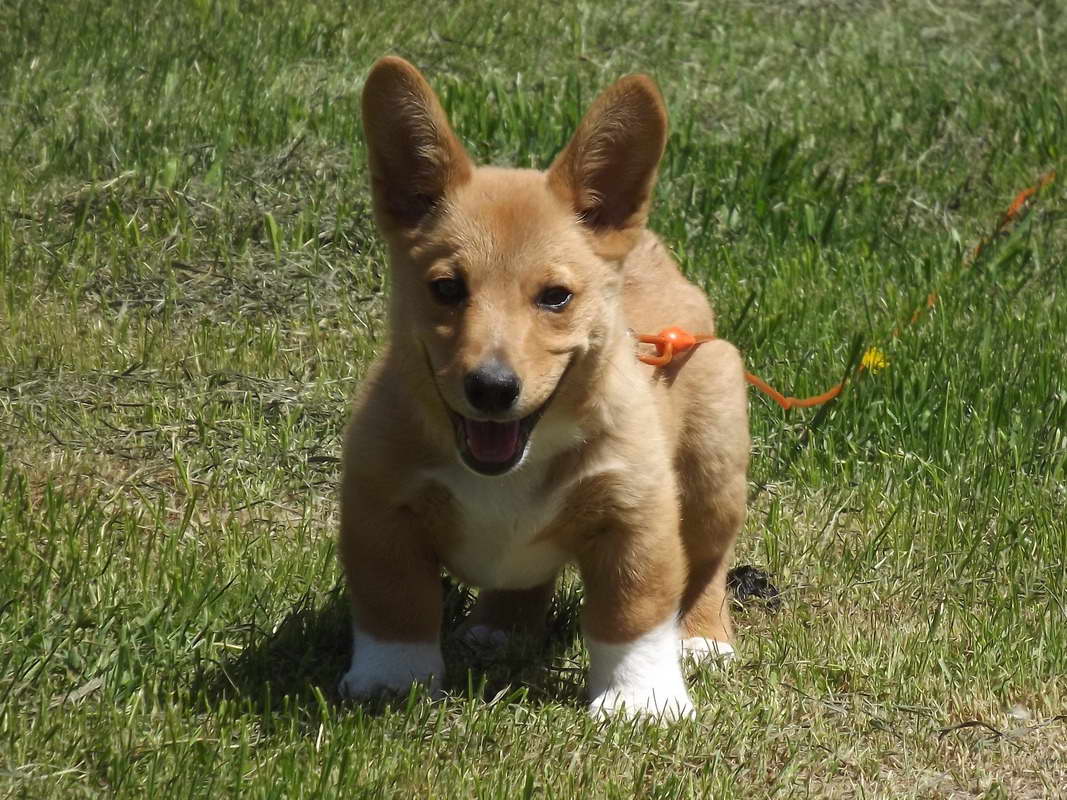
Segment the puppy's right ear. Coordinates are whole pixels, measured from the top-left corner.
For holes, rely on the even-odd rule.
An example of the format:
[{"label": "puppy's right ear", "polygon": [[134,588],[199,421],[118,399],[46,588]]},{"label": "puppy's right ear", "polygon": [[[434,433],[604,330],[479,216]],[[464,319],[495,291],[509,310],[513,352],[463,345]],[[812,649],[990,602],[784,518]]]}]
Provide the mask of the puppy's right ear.
[{"label": "puppy's right ear", "polygon": [[450,127],[440,102],[427,82],[414,66],[399,57],[384,57],[373,66],[364,87],[362,97],[363,124],[369,155],[369,164],[375,207],[380,224],[390,227],[409,228],[416,227],[449,190],[468,181],[473,171],[472,162]]},{"label": "puppy's right ear", "polygon": [[645,224],[659,164],[666,144],[668,124],[666,108],[656,84],[646,75],[631,75],[621,79],[601,93],[592,104],[566,148],[560,153],[548,170],[549,185],[557,195],[571,206],[578,219],[591,234],[595,249],[606,258],[620,258],[634,246]]}]

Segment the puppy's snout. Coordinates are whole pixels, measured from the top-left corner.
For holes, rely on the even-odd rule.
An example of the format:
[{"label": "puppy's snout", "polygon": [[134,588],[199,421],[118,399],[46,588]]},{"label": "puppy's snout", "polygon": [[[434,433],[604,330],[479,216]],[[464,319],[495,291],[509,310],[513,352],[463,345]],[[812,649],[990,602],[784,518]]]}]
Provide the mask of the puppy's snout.
[{"label": "puppy's snout", "polygon": [[508,411],[515,403],[521,391],[521,381],[512,369],[499,359],[491,359],[467,374],[464,379],[464,387],[467,398],[472,407],[485,414],[498,414]]}]

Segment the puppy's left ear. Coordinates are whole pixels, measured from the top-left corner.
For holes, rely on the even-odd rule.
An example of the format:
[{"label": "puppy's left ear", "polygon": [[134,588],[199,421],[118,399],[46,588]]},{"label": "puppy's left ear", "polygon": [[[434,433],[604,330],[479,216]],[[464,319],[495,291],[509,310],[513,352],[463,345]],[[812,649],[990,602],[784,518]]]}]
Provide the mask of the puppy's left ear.
[{"label": "puppy's left ear", "polygon": [[595,249],[606,258],[621,258],[632,248],[645,224],[659,163],[665,148],[668,126],[666,108],[656,84],[646,75],[631,75],[621,79],[600,94],[585,115],[572,139],[548,170],[549,187],[562,199],[570,204],[584,226],[591,232]]}]

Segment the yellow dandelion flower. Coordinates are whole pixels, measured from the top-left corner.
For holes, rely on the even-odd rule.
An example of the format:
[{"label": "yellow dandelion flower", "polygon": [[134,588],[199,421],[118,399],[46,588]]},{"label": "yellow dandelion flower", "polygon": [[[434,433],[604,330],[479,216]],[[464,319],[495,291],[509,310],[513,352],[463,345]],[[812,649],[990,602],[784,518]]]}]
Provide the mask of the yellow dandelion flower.
[{"label": "yellow dandelion flower", "polygon": [[864,354],[861,362],[861,366],[872,373],[876,374],[882,369],[888,366],[889,363],[884,353],[879,349],[875,347],[870,347]]}]

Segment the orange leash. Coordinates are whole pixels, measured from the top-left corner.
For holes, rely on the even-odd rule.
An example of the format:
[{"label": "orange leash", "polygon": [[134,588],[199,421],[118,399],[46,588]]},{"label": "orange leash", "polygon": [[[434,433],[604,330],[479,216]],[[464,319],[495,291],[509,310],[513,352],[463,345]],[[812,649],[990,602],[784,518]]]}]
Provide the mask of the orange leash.
[{"label": "orange leash", "polygon": [[669,326],[656,335],[637,335],[638,342],[656,345],[656,355],[646,354],[637,356],[642,362],[653,366],[665,366],[671,362],[675,354],[682,353],[692,349],[698,345],[713,340],[716,336],[709,334],[691,334],[676,326]]},{"label": "orange leash", "polygon": [[[982,238],[973,249],[965,266],[973,264],[998,235],[1003,234],[1016,220],[1041,190],[1056,179],[1058,173],[1053,169],[1041,175],[1034,184],[1018,192],[1010,205],[1000,218],[992,233]],[[936,289],[928,294],[925,305],[916,308],[910,318],[904,326],[898,326],[891,332],[894,339],[902,333],[902,328],[915,323],[923,316],[924,312],[931,311],[941,299]]]},{"label": "orange leash", "polygon": [[[746,372],[745,376],[747,381],[771,397],[782,409],[787,411],[795,407],[808,408],[823,404],[837,397],[844,388],[844,382],[840,382],[822,394],[805,398],[788,397],[784,396],[756,375]],[[865,367],[861,363],[857,368],[858,372]]]},{"label": "orange leash", "polygon": [[[654,335],[648,334],[637,335],[638,342],[655,345],[656,354],[642,354],[637,357],[644,363],[658,367],[670,364],[675,355],[689,351],[698,345],[711,341],[717,337],[711,334],[692,334],[676,326],[671,326]],[[785,411],[795,407],[807,408],[823,404],[839,395],[845,383],[839,383],[823,394],[807,398],[786,397],[756,375],[746,372],[745,376],[747,381],[768,395]],[[861,363],[858,368],[862,370],[866,365]]]},{"label": "orange leash", "polygon": [[[684,353],[701,344],[717,338],[712,334],[692,334],[676,326],[664,328],[659,334],[638,334],[637,339],[640,343],[655,345],[655,354],[646,353],[638,355],[640,361],[656,367],[669,365],[676,354]],[[1040,176],[1037,182],[1018,193],[1009,207],[1000,219],[992,234],[981,240],[971,253],[971,261],[977,258],[994,238],[1004,232],[1016,219],[1038,192],[1056,178],[1056,171],[1052,170]],[[745,377],[748,382],[765,393],[786,412],[792,408],[808,408],[824,404],[835,398],[842,392],[845,382],[840,382],[822,394],[806,398],[786,397],[753,373],[746,372]],[[876,372],[887,364],[884,355],[876,348],[869,348],[856,368],[857,375],[866,369]],[[937,290],[928,294],[924,308],[917,308],[905,325],[911,325],[917,322],[925,311],[932,310],[940,299]],[[901,331],[900,326],[893,331],[893,338],[897,337]]]},{"label": "orange leash", "polygon": [[[1040,176],[1036,183],[1019,192],[1007,210],[1001,218],[994,232],[993,236],[1000,234],[1016,219],[1027,204],[1037,193],[1056,178],[1056,170],[1052,170]],[[973,257],[977,257],[988,244],[992,237],[988,237],[980,242],[973,252]]]}]

